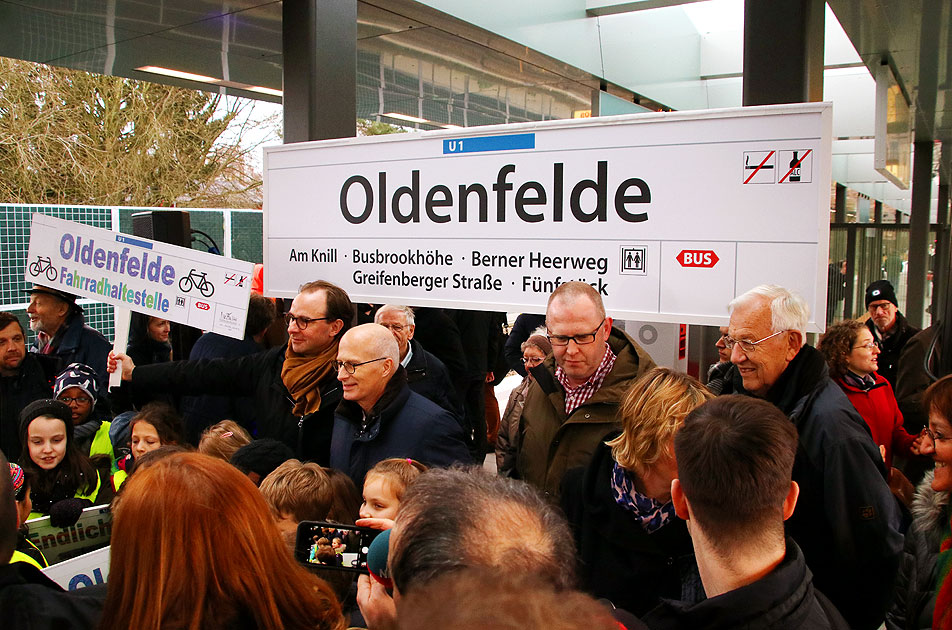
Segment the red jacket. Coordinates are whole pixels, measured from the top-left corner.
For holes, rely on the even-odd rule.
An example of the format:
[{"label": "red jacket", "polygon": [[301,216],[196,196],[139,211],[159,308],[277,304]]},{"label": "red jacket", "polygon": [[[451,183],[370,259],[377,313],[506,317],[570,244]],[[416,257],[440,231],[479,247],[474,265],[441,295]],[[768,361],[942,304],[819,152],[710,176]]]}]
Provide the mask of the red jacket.
[{"label": "red jacket", "polygon": [[885,462],[887,469],[891,468],[894,452],[904,456],[911,455],[911,447],[916,437],[906,432],[903,426],[903,417],[899,409],[892,387],[886,379],[875,372],[875,383],[870,390],[864,391],[847,383],[841,378],[836,379],[837,384],[842,388],[853,405],[866,422],[871,432],[875,443],[885,447]]}]

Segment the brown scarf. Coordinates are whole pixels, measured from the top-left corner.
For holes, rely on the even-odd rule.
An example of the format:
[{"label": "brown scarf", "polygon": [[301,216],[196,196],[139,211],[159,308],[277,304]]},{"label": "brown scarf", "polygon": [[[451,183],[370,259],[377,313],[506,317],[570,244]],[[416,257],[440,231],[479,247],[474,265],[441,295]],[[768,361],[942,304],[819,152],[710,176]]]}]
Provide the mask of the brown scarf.
[{"label": "brown scarf", "polygon": [[319,383],[333,372],[338,349],[337,340],[317,356],[305,356],[294,352],[289,344],[287,348],[285,360],[282,367],[282,379],[292,398],[296,401],[293,410],[294,415],[303,416],[318,411],[321,403]]}]

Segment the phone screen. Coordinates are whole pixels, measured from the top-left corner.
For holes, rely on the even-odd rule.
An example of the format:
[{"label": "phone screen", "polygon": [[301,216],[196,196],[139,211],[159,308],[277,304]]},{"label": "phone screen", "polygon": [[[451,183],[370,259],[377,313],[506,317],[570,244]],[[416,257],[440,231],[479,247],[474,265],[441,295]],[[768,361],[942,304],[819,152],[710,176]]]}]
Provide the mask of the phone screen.
[{"label": "phone screen", "polygon": [[370,544],[376,536],[380,534],[380,530],[328,522],[303,521],[298,525],[295,549],[295,556],[297,560],[310,566],[324,569],[362,573],[367,573],[367,555]]}]

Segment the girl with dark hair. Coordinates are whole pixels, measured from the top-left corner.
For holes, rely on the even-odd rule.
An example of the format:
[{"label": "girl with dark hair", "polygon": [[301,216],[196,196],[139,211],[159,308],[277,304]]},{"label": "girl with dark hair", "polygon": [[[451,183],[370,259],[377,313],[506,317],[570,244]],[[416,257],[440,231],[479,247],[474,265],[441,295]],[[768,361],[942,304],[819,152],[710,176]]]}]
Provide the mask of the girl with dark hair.
[{"label": "girl with dark hair", "polygon": [[184,427],[182,419],[169,404],[158,402],[148,403],[130,422],[130,454],[117,463],[119,470],[113,477],[113,486],[117,491],[133,471],[135,461],[147,453],[166,445],[177,445],[184,444]]},{"label": "girl with dark hair", "polygon": [[22,450],[20,465],[32,481],[31,487],[32,511],[29,518],[35,518],[52,513],[55,521],[64,522],[72,518],[72,523],[84,507],[108,503],[112,496],[110,484],[103,483],[100,474],[74,441],[71,409],[63,403],[55,400],[38,400],[26,406],[20,414],[20,431]]},{"label": "girl with dark hair", "polygon": [[109,584],[100,630],[158,630],[162,628],[288,630],[339,630],[344,626],[339,604],[327,584],[297,564],[279,536],[267,504],[253,483],[235,468],[218,459],[195,453],[179,453],[163,458],[137,473],[128,483],[128,489],[114,510]]},{"label": "girl with dark hair", "polygon": [[169,320],[153,317],[139,313],[132,313],[129,336],[129,342],[126,353],[134,361],[137,366],[166,362],[171,360],[172,347],[168,340],[171,326]]}]

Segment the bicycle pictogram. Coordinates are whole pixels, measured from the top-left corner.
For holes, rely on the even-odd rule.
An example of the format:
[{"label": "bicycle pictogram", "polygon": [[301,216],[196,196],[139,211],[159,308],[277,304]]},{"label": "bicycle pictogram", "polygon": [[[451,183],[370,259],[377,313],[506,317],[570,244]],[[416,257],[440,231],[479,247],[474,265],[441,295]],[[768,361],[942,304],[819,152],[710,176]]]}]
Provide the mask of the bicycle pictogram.
[{"label": "bicycle pictogram", "polygon": [[207,279],[207,272],[198,273],[196,269],[192,269],[187,276],[182,277],[179,282],[180,290],[186,293],[190,292],[194,288],[198,289],[205,298],[211,297],[214,292],[214,287],[211,282]]},{"label": "bicycle pictogram", "polygon": [[31,275],[35,277],[45,272],[46,277],[52,282],[56,280],[57,276],[56,270],[53,266],[50,257],[37,256],[37,260],[30,264],[28,268]]}]

